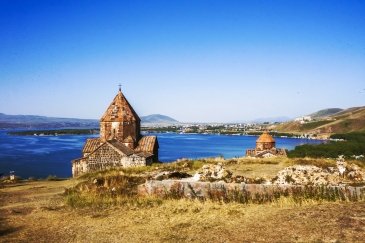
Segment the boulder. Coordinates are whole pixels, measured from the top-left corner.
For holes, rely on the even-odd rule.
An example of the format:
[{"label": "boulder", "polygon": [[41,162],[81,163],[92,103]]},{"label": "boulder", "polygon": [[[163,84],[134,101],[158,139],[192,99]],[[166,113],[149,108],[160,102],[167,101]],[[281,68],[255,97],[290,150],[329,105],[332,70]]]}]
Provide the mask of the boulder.
[{"label": "boulder", "polygon": [[340,176],[344,176],[345,175],[347,163],[346,164],[345,160],[343,156],[340,156],[337,160],[336,162],[337,168],[340,174]]}]

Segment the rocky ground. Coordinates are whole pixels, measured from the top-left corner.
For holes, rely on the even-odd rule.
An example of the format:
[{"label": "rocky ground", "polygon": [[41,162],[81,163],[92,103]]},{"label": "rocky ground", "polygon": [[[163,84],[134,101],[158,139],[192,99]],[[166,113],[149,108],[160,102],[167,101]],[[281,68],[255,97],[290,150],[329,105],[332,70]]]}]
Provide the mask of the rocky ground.
[{"label": "rocky ground", "polygon": [[317,166],[311,165],[298,165],[290,166],[278,172],[277,176],[272,180],[273,184],[286,185],[284,184],[305,185],[339,185],[343,184],[360,185],[365,185],[365,171],[361,167],[356,164],[352,163],[347,163],[343,157],[339,157],[336,162],[336,166],[330,166],[323,168]]},{"label": "rocky ground", "polygon": [[[313,186],[330,185],[334,186],[346,184],[353,185],[365,185],[365,170],[353,162],[347,163],[343,157],[340,157],[331,163],[321,165],[320,167],[312,164],[300,164],[288,165],[277,171],[276,175],[264,175],[253,177],[240,174],[236,167],[231,170],[233,162],[239,165],[240,161],[218,161],[214,163],[205,164],[193,174],[190,174],[180,170],[170,171],[163,171],[152,175],[150,179],[155,180],[179,179],[188,182],[215,182],[219,181],[229,183],[263,184],[288,185],[315,185]],[[279,169],[279,162],[275,165]],[[242,167],[246,167],[247,165],[242,164]],[[260,162],[266,162],[264,160]]]}]

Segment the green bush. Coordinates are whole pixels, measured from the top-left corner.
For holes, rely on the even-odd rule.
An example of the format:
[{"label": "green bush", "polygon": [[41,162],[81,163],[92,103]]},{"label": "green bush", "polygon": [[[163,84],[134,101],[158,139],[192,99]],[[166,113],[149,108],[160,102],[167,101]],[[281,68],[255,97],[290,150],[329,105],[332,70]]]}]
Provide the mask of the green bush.
[{"label": "green bush", "polygon": [[336,134],[331,136],[331,138],[336,139],[343,139],[346,141],[336,141],[338,142],[331,141],[327,143],[323,144],[315,145],[311,145],[305,144],[307,145],[296,146],[294,150],[288,151],[288,157],[293,158],[313,157],[314,158],[335,158],[341,155],[345,155],[346,157],[350,157],[354,155],[365,155],[365,133],[353,132],[354,133],[340,134]]}]

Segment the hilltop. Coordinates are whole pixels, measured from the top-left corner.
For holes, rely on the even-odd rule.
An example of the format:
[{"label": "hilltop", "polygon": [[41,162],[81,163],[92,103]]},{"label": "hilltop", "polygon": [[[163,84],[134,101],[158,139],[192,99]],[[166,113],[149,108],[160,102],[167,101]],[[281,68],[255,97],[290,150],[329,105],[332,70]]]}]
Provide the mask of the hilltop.
[{"label": "hilltop", "polygon": [[313,120],[304,122],[292,121],[280,124],[272,127],[272,129],[281,132],[308,133],[321,134],[340,133],[344,133],[361,131],[365,131],[365,106],[361,107],[354,107],[342,110],[338,108],[333,108],[319,111],[313,114]]},{"label": "hilltop", "polygon": [[310,116],[313,118],[320,118],[328,116],[333,115],[344,110],[345,109],[337,108],[327,108],[329,109],[324,109],[316,112],[309,115]]},{"label": "hilltop", "polygon": [[159,114],[151,114],[153,115],[143,116],[141,118],[142,123],[146,123],[163,124],[175,124],[180,122],[168,116]]}]

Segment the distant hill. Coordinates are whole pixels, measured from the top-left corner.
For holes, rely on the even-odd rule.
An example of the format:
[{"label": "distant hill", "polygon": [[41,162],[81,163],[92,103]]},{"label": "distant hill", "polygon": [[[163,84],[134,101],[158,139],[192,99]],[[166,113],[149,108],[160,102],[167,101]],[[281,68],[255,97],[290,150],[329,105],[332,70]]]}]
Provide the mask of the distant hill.
[{"label": "distant hill", "polygon": [[[99,127],[99,120],[95,119],[89,119],[67,118],[62,118],[42,116],[32,115],[9,115],[0,113],[0,128],[50,128],[83,127],[87,128],[90,127],[95,128]],[[170,124],[179,123],[178,121],[170,117],[164,115],[156,114],[141,117],[142,123],[157,124]]]},{"label": "distant hill", "polygon": [[321,134],[332,133],[343,133],[359,131],[365,131],[365,106],[361,107],[354,107],[339,111],[331,115],[321,116],[313,121],[302,124],[298,122],[292,121],[281,124],[273,127],[273,129],[282,132],[288,132],[311,133]]},{"label": "distant hill", "polygon": [[324,109],[316,112],[309,115],[310,116],[313,118],[318,118],[325,117],[336,114],[337,113],[343,111],[343,109],[339,108],[327,108],[329,109]]},{"label": "distant hill", "polygon": [[178,121],[168,116],[157,114],[151,114],[153,115],[143,116],[141,118],[142,123],[146,123],[163,124],[170,124],[179,123]]},{"label": "distant hill", "polygon": [[51,117],[32,115],[9,115],[0,113],[0,128],[50,128],[73,127],[99,127],[99,121],[95,119],[88,119],[66,118],[61,118]]}]

